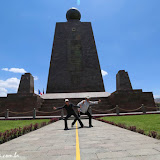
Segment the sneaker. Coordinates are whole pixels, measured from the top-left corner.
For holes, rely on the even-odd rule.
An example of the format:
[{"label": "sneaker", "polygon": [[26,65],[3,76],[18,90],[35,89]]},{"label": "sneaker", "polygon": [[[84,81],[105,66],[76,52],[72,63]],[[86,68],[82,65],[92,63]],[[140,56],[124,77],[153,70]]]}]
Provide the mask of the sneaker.
[{"label": "sneaker", "polygon": [[94,127],[91,125],[89,125],[89,127]]},{"label": "sneaker", "polygon": [[70,130],[68,128],[64,128],[64,130]]},{"label": "sneaker", "polygon": [[74,125],[72,123],[71,125],[72,129]]},{"label": "sneaker", "polygon": [[83,125],[81,126],[79,127],[82,128],[85,126]]}]

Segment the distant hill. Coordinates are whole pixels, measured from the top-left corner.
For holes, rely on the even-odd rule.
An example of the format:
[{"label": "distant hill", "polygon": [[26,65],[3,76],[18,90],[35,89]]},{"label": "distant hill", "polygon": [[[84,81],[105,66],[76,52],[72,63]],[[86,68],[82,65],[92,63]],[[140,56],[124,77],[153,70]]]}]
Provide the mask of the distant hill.
[{"label": "distant hill", "polygon": [[160,103],[160,98],[156,98],[155,101],[155,103]]}]

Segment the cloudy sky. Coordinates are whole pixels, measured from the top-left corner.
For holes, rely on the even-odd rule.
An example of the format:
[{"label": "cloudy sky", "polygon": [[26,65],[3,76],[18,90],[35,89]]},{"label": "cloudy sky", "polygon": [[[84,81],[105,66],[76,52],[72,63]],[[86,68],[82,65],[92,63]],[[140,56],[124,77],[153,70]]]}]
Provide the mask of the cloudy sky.
[{"label": "cloudy sky", "polygon": [[88,22],[92,22],[93,30],[97,48],[105,86],[105,90],[108,92],[112,92],[116,90],[116,75],[119,70],[126,70],[129,74],[133,88],[136,89],[142,89],[147,92],[152,90],[155,97],[160,97],[160,73],[159,69],[160,55],[160,12],[159,8],[160,4],[160,0],[1,0],[0,3],[0,96],[5,96],[9,93],[16,93],[22,73],[30,72],[35,78],[35,91],[46,89],[51,52],[56,22],[65,22],[66,20],[65,15],[67,10],[72,7],[77,7],[80,11],[82,16],[81,21]]}]

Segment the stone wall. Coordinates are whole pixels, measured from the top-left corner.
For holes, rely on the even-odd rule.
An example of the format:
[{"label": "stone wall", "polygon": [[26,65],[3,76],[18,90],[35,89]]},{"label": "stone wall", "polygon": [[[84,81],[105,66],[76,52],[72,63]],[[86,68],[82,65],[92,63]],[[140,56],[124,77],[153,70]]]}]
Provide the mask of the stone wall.
[{"label": "stone wall", "polygon": [[32,94],[8,94],[8,95],[3,104],[3,107],[0,108],[1,112],[6,111],[8,109],[13,112],[16,112],[20,114],[10,113],[10,116],[22,116],[33,115],[33,113],[29,113],[21,114],[22,112],[26,112],[31,111],[35,108],[37,109],[41,107],[42,100],[39,95],[34,94],[30,93]]},{"label": "stone wall", "polygon": [[[152,92],[142,92],[142,90],[134,90],[130,91],[117,91],[111,94],[110,98],[109,96],[111,102],[113,105],[117,105],[121,108],[125,109],[126,111],[124,111],[122,112],[127,112],[128,109],[129,110],[136,110],[134,109],[141,107],[143,103],[145,107],[155,107],[155,104]],[[151,108],[147,108],[147,111],[153,111],[157,109]],[[142,111],[140,110],[142,109],[138,110],[138,111]]]}]

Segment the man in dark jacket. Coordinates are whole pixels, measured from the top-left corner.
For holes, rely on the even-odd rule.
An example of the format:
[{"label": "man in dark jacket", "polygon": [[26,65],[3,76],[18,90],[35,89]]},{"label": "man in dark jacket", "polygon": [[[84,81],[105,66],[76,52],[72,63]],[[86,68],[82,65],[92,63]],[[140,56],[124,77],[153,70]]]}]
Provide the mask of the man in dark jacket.
[{"label": "man in dark jacket", "polygon": [[72,114],[74,116],[76,120],[78,120],[81,126],[81,128],[83,128],[83,124],[80,119],[78,115],[75,113],[74,108],[74,107],[78,107],[77,108],[79,107],[72,104],[68,102],[70,101],[67,99],[65,99],[65,105],[62,107],[58,107],[60,108],[53,107],[54,110],[57,110],[65,108],[67,112],[67,116],[64,118],[65,126],[64,130],[68,130],[68,128],[67,121],[69,117],[71,117]]}]

